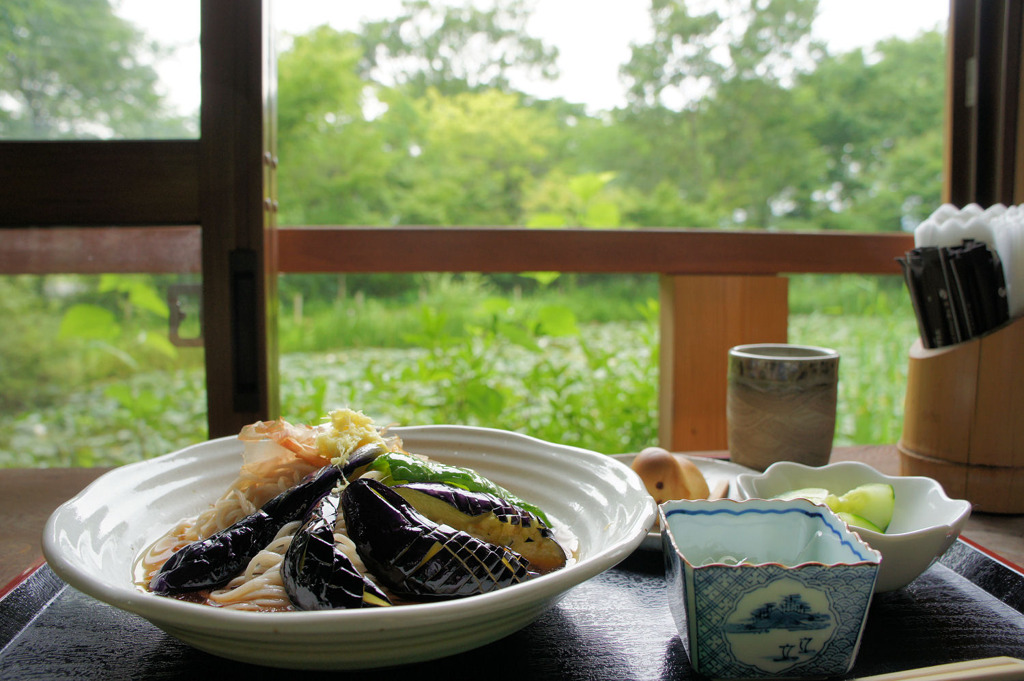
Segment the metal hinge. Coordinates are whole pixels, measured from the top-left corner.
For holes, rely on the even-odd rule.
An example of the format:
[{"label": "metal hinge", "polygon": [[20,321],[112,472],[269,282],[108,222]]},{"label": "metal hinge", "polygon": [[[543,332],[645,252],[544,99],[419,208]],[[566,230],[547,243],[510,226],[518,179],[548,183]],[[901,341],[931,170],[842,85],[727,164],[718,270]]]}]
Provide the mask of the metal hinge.
[{"label": "metal hinge", "polygon": [[[168,286],[167,293],[167,299],[169,311],[168,321],[169,325],[168,337],[172,344],[179,347],[200,347],[204,345],[203,330],[202,299],[202,284],[173,284]],[[181,337],[180,332],[181,325],[189,315],[185,310],[185,300],[192,302],[188,309],[195,309],[199,324],[199,335],[194,337]]]}]

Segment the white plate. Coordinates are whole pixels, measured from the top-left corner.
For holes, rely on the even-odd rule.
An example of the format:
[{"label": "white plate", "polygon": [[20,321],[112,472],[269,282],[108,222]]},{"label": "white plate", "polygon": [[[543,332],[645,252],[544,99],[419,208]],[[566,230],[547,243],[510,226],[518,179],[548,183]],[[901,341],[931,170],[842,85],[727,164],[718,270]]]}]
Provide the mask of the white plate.
[{"label": "white plate", "polygon": [[[746,467],[726,461],[704,457],[675,454],[679,456],[684,456],[695,463],[707,482],[710,489],[714,490],[720,483],[728,482],[727,498],[738,500],[742,499],[737,482],[737,478],[741,473],[753,474],[757,472]],[[650,531],[639,547],[648,550],[662,551],[662,541],[660,531]],[[630,466],[636,454],[617,454],[612,457],[620,461],[625,465]]]},{"label": "white plate", "polygon": [[451,464],[469,466],[545,510],[554,520],[566,523],[579,540],[578,562],[563,569],[492,593],[445,602],[353,611],[262,613],[229,611],[141,592],[132,582],[132,566],[142,550],[179,519],[195,515],[215,500],[235,478],[241,464],[241,443],[233,437],[209,441],[148,461],[127,465],[109,472],[55,511],[48,521],[43,536],[43,551],[53,570],[71,586],[102,601],[145,618],[168,633],[197,648],[235,660],[280,667],[316,669],[354,669],[396,665],[442,657],[492,642],[529,624],[559,600],[572,587],[617,564],[643,542],[656,516],[656,506],[636,474],[612,457],[494,429],[453,426],[426,426],[391,429],[402,438],[407,449]]}]

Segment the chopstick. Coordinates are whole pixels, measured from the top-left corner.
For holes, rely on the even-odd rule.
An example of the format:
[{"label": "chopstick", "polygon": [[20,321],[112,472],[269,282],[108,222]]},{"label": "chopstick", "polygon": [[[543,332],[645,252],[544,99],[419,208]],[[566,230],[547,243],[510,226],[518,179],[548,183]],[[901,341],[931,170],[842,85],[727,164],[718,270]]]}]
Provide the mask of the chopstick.
[{"label": "chopstick", "polygon": [[1024,681],[1024,660],[1003,656],[962,662],[944,664],[860,678],[859,681],[955,681],[963,679],[978,680]]}]

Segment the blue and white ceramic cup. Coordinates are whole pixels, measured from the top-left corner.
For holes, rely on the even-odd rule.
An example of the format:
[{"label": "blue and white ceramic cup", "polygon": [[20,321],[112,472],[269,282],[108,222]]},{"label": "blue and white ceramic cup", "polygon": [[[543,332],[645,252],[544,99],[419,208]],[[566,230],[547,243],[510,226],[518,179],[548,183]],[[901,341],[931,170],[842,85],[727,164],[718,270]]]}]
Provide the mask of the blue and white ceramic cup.
[{"label": "blue and white ceramic cup", "polygon": [[694,670],[712,679],[812,677],[843,675],[852,668],[860,643],[881,558],[830,510],[803,499],[724,501],[672,501],[661,505],[660,514],[670,608]]}]

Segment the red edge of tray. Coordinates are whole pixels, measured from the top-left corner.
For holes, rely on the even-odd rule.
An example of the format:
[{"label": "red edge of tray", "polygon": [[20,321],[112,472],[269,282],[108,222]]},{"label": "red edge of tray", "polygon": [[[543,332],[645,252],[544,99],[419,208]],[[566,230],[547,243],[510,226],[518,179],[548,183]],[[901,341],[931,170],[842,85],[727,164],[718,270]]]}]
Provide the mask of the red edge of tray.
[{"label": "red edge of tray", "polygon": [[961,535],[959,539],[973,548],[1005,566],[1023,575],[1024,575],[1024,568],[1010,561],[1002,556],[970,539]]},{"label": "red edge of tray", "polygon": [[32,574],[43,566],[46,562],[44,558],[40,557],[36,562],[10,581],[10,582],[0,589],[0,601],[2,601],[7,595],[13,591],[22,583],[29,578]]}]

